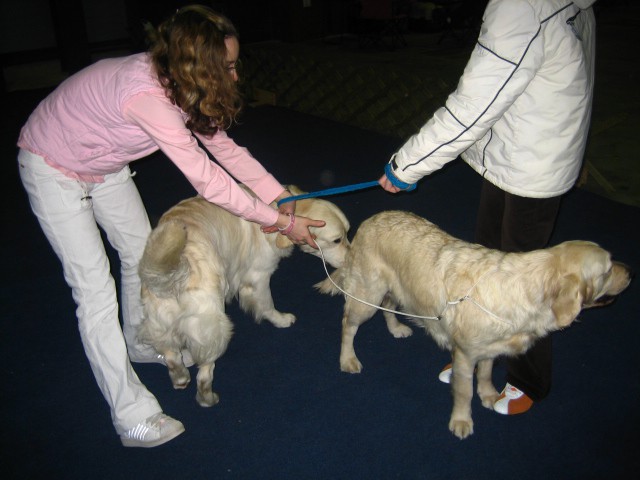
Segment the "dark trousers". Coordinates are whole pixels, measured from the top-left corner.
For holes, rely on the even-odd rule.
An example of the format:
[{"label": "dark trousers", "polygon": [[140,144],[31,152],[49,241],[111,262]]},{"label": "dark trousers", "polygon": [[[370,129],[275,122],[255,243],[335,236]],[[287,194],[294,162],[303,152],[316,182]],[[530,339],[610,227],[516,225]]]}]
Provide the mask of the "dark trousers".
[{"label": "dark trousers", "polygon": [[[508,252],[525,252],[546,247],[551,236],[559,208],[561,197],[539,199],[522,197],[507,193],[486,180],[483,180],[476,227],[475,241],[487,247]],[[525,354],[507,359],[507,382],[524,392],[534,401],[541,401],[550,392],[552,375],[552,343],[551,336],[547,335],[536,342]]]}]

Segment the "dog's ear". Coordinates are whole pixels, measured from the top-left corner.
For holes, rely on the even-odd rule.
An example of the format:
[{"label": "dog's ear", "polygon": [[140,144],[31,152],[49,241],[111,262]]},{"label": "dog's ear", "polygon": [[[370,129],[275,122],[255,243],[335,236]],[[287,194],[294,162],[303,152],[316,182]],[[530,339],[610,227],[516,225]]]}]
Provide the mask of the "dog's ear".
[{"label": "dog's ear", "polygon": [[555,317],[559,328],[563,328],[569,326],[580,313],[584,296],[584,290],[581,279],[576,274],[570,274],[561,277],[552,294],[552,302],[551,307]]},{"label": "dog's ear", "polygon": [[281,249],[285,249],[289,247],[294,245],[288,237],[284,235],[278,233],[274,234],[277,235],[275,243],[277,248]]}]

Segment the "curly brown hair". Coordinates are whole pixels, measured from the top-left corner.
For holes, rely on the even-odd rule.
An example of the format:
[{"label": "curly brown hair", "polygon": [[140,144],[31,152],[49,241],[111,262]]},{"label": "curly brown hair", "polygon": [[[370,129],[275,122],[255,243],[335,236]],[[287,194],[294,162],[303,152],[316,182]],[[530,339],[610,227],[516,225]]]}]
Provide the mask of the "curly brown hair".
[{"label": "curly brown hair", "polygon": [[226,55],[225,37],[239,37],[234,25],[225,17],[204,6],[192,5],[180,9],[152,32],[150,54],[160,82],[165,89],[168,97],[188,115],[186,126],[195,132],[207,135],[213,134],[220,128],[224,130],[230,127],[236,119],[242,105],[241,98],[234,79],[228,70]]}]

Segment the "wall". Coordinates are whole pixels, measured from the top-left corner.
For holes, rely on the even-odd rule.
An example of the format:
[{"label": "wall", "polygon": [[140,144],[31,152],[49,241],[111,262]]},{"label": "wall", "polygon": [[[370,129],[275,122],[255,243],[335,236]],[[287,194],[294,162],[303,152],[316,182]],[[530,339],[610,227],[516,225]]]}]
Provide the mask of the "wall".
[{"label": "wall", "polygon": [[[0,54],[19,60],[19,53],[53,49],[57,47],[56,33],[54,23],[52,7],[63,6],[69,3],[62,0],[58,2],[50,0],[3,0],[0,4]],[[106,43],[120,40],[128,37],[125,0],[78,0],[81,12],[76,13],[83,13],[86,24],[86,35],[90,44]],[[79,24],[76,28],[83,28]]]}]

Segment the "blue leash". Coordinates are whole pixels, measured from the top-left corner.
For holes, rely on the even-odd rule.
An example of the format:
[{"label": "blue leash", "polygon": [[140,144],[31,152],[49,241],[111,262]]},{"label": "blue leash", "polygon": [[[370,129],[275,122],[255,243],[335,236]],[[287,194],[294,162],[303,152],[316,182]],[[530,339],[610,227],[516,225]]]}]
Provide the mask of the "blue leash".
[{"label": "blue leash", "polygon": [[370,181],[372,182],[367,182],[332,188],[288,197],[283,198],[276,203],[279,207],[281,204],[302,199],[310,198],[333,195],[347,192],[369,188],[378,185],[378,181]]},{"label": "blue leash", "polygon": [[[336,187],[318,191],[298,195],[284,198],[277,202],[277,206],[292,201],[309,198],[333,195],[353,191],[379,186],[378,181],[369,181],[371,182],[366,182],[339,187]],[[385,167],[385,172],[394,185],[406,191],[411,191],[416,188],[416,184],[408,184],[401,181],[394,176],[392,172],[389,163]]]}]

